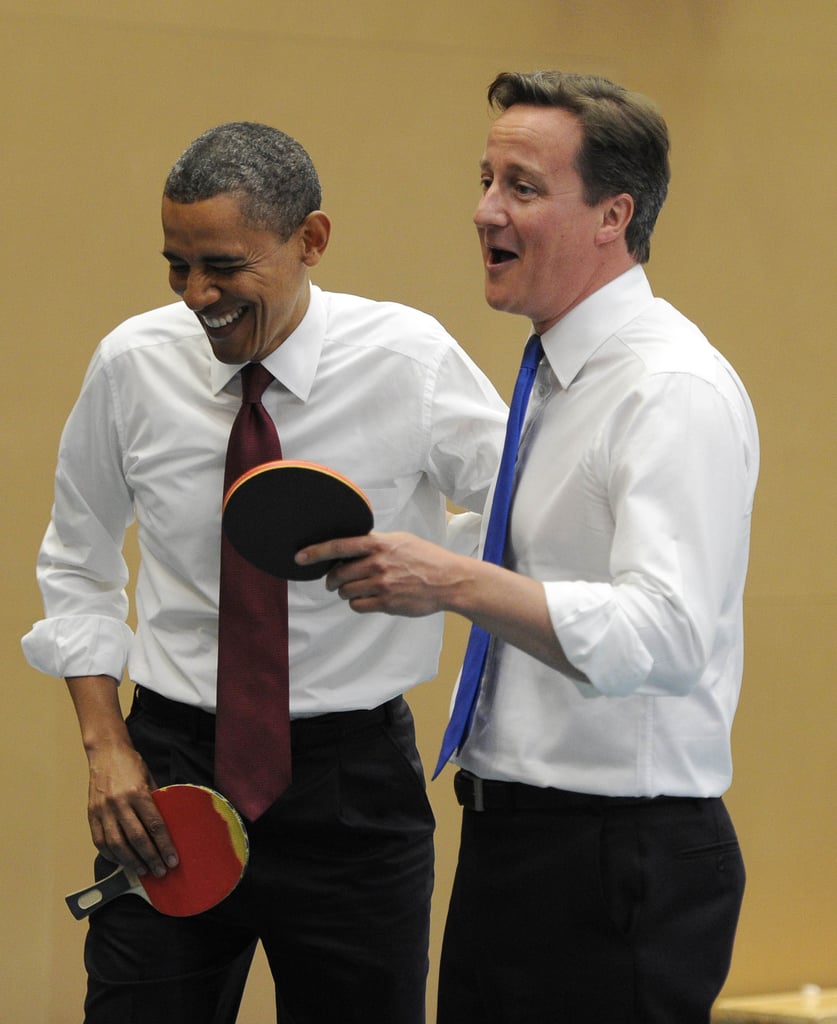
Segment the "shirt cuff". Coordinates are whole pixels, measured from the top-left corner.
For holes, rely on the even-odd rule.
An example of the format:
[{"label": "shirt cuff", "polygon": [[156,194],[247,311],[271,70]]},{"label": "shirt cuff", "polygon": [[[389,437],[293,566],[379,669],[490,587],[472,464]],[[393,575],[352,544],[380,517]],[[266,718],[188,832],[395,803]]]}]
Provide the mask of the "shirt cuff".
[{"label": "shirt cuff", "polygon": [[646,683],[654,664],[652,656],[619,608],[610,585],[599,583],[557,581],[544,583],[551,622],[566,657],[589,681],[593,687],[606,696],[625,696],[633,693]]},{"label": "shirt cuff", "polygon": [[24,655],[32,667],[48,675],[61,678],[81,676],[106,675],[121,680],[134,634],[123,621],[103,616],[68,616],[40,620],[21,640]]}]

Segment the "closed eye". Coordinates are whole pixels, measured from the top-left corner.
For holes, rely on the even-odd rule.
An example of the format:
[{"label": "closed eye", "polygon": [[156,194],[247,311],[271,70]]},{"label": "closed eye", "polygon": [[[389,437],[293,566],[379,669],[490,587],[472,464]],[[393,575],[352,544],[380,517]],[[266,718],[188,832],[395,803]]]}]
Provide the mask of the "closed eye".
[{"label": "closed eye", "polygon": [[219,275],[231,275],[242,269],[242,264],[226,264],[218,265],[208,264],[206,268],[207,271]]},{"label": "closed eye", "polygon": [[171,273],[180,275],[188,272],[188,266],[187,264],[173,259],[166,256],[166,259]]}]

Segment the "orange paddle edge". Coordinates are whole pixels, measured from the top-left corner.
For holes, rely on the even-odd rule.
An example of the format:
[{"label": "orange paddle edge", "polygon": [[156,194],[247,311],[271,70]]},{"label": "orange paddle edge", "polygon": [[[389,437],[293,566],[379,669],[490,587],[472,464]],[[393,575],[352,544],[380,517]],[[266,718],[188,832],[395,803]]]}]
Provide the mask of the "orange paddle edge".
[{"label": "orange paddle edge", "polygon": [[281,459],[259,464],[243,474],[232,484],[224,496],[222,510],[226,508],[233,494],[245,483],[252,478],[270,470],[285,468],[297,468],[314,470],[344,484],[357,494],[371,508],[371,503],[365,493],[352,481],[329,467],[316,463],[300,460],[287,460]]}]

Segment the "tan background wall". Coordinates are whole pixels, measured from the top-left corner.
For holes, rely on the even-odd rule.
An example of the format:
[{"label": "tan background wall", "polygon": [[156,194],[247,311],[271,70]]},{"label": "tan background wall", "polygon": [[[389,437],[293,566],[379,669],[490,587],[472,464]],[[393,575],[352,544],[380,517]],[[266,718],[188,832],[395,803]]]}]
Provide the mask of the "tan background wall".
[{"label": "tan background wall", "polygon": [[[697,321],[740,370],[759,413],[764,453],[747,602],[748,652],[744,694],[734,736],[738,774],[729,798],[749,863],[749,886],[728,994],[764,991],[810,982],[837,985],[837,888],[834,798],[837,701],[834,684],[834,322],[837,3],[832,0],[424,0],[422,4],[353,0],[143,0],[0,0],[2,126],[0,150],[4,343],[2,386],[3,541],[0,652],[3,692],[0,750],[6,830],[0,877],[0,1022],[62,1024],[80,1019],[82,926],[71,920],[61,896],[88,879],[90,850],[84,814],[86,779],[75,723],[61,683],[41,678],[24,664],[17,639],[41,613],[32,564],[48,514],[57,437],[95,343],[116,321],[169,300],[159,248],[158,202],[163,176],[186,143],[210,124],[239,118],[269,121],[301,139],[319,166],[334,230],[331,249],[317,279],[322,286],[404,301],[438,315],[508,395],[526,324],[484,307],[478,250],[470,217],[478,195],[477,165],[488,124],[484,90],[497,70],[555,66],[607,74],[658,99],[673,135],[673,190],[658,229],[650,275],[657,290]],[[465,631],[451,622],[440,679],[413,696],[425,760],[434,756]],[[439,820],[434,959],[458,840],[449,776],[431,786]],[[270,987],[261,963],[247,992],[243,1024],[270,1019]]]}]

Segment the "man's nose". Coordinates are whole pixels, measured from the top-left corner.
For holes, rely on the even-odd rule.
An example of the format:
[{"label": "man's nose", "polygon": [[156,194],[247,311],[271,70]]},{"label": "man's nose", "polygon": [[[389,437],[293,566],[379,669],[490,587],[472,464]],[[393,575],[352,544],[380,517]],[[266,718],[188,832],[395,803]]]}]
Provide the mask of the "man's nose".
[{"label": "man's nose", "polygon": [[217,300],[221,291],[209,275],[197,268],[191,268],[187,276],[184,289],[181,293],[181,298],[192,311],[199,311]]},{"label": "man's nose", "polygon": [[498,190],[493,184],[484,190],[476,209],[473,218],[476,227],[496,226],[506,224],[507,216]]}]

